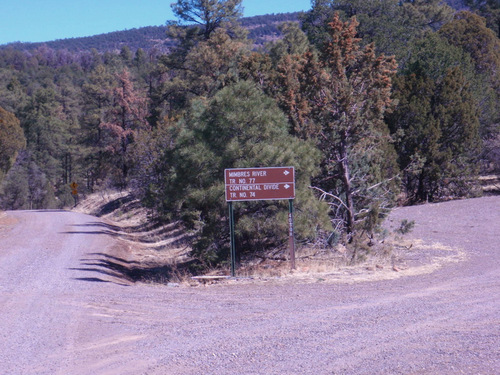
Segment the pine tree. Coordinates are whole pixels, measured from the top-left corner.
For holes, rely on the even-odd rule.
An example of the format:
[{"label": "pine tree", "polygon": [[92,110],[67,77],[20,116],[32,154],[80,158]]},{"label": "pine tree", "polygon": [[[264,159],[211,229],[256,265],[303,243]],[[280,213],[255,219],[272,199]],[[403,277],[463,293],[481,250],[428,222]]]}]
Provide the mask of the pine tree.
[{"label": "pine tree", "polygon": [[399,157],[400,167],[404,172],[404,187],[409,202],[436,200],[446,195],[460,196],[467,195],[474,186],[473,178],[477,172],[477,162],[481,145],[479,134],[479,126],[477,105],[472,96],[468,85],[461,71],[457,67],[449,70],[442,80],[437,81],[429,77],[421,70],[409,75],[398,77],[395,82],[395,97],[400,101],[395,111],[387,117],[392,131],[398,138],[396,145]]},{"label": "pine tree", "polygon": [[444,23],[450,20],[453,14],[453,9],[440,0],[413,0],[409,1],[393,0],[315,0],[312,8],[303,18],[304,29],[308,35],[312,43],[320,48],[328,39],[328,24],[336,12],[344,20],[355,18],[359,23],[357,36],[362,39],[363,45],[374,43],[378,53],[383,53],[387,55],[395,55],[398,61],[405,58],[408,45],[415,39],[420,37],[425,32],[438,30]]},{"label": "pine tree", "polygon": [[279,29],[284,37],[275,42],[269,43],[266,47],[269,51],[270,56],[275,65],[286,55],[302,55],[308,51],[310,47],[311,47],[306,34],[301,30],[299,24],[294,22],[280,24]]},{"label": "pine tree", "polygon": [[[196,26],[195,31],[207,41],[213,32],[219,28],[222,27],[228,30],[238,29],[237,22],[242,15],[242,9],[241,4],[242,0],[179,0],[171,5],[173,12],[181,22]],[[171,26],[175,25],[174,22]]]},{"label": "pine tree", "polygon": [[231,39],[225,30],[219,29],[211,34],[210,38],[205,41],[200,42],[188,52],[183,68],[185,73],[183,79],[183,83],[187,92],[192,96],[204,96],[211,97],[220,89],[234,82],[238,79],[238,62],[243,54],[248,51],[246,42]]},{"label": "pine tree", "polygon": [[241,0],[226,0],[222,1],[208,0],[180,0],[172,4],[172,9],[180,21],[169,23],[167,34],[176,41],[176,45],[167,56],[160,57],[155,70],[157,79],[151,90],[152,113],[149,119],[152,126],[156,126],[164,117],[171,117],[177,112],[185,109],[193,98],[200,96],[211,97],[220,89],[236,81],[238,74],[238,60],[248,50],[249,46],[245,31],[238,23],[241,13]]},{"label": "pine tree", "polygon": [[14,163],[17,157],[18,152],[26,146],[26,141],[19,121],[14,114],[7,111],[0,107],[0,183],[2,182],[3,176],[7,173]]},{"label": "pine tree", "polygon": [[[238,82],[221,90],[210,101],[200,100],[194,101],[189,111],[181,122],[181,130],[174,147],[166,152],[165,163],[169,163],[169,170],[164,176],[160,198],[155,205],[162,212],[182,219],[186,226],[195,230],[196,236],[193,255],[207,263],[214,264],[227,259],[229,244],[227,221],[227,209],[224,199],[224,168],[293,165],[296,169],[296,226],[298,239],[314,239],[318,234],[318,230],[328,222],[324,204],[317,201],[309,188],[311,176],[317,174],[318,151],[309,143],[290,136],[288,132],[286,119],[273,100],[265,96],[252,82]],[[286,206],[277,201],[259,201],[237,204],[235,210],[238,230],[237,234],[238,248],[243,252],[254,252],[285,243],[287,231]],[[153,184],[150,189],[158,189]]]},{"label": "pine tree", "polygon": [[439,34],[447,40],[450,44],[461,47],[470,54],[475,62],[479,72],[491,74],[492,80],[497,86],[500,85],[500,39],[495,35],[493,31],[487,28],[485,20],[478,15],[465,11],[461,11],[456,14],[453,20],[445,25],[439,30]]},{"label": "pine tree", "polygon": [[298,58],[289,56],[278,67],[278,80],[275,86],[279,87],[277,95],[280,104],[294,125],[294,133],[303,138],[314,140],[323,154],[323,173],[316,183],[316,189],[329,199],[333,210],[334,219],[350,236],[356,231],[356,225],[363,221],[363,215],[377,205],[386,209],[391,203],[391,196],[388,192],[388,182],[398,174],[393,161],[388,130],[383,121],[383,115],[391,106],[391,76],[396,72],[396,63],[393,57],[376,56],[373,44],[362,47],[356,31],[357,21],[342,22],[337,13],[329,25],[329,33],[318,53],[311,51]]},{"label": "pine tree", "polygon": [[128,70],[124,70],[115,76],[117,83],[112,92],[112,106],[104,113],[104,121],[99,126],[104,133],[103,140],[103,145],[111,156],[111,165],[115,166],[111,170],[115,177],[115,183],[122,188],[126,186],[128,182],[129,174],[133,161],[130,157],[129,145],[133,142],[138,130],[148,128],[149,126],[146,120],[147,112],[146,99],[141,94],[134,89]]},{"label": "pine tree", "polygon": [[40,89],[35,92],[21,112],[20,120],[23,128],[27,143],[27,147],[32,153],[37,164],[43,168],[43,171],[52,184],[59,185],[63,178],[64,172],[62,163],[64,156],[68,150],[69,140],[71,136],[70,128],[71,124],[66,118],[62,104],[54,87]]},{"label": "pine tree", "polygon": [[480,16],[485,18],[487,22],[487,26],[493,30],[496,34],[499,39],[500,37],[500,3],[496,0],[465,0],[466,4],[473,10],[477,12]]},{"label": "pine tree", "polygon": [[500,159],[491,156],[498,154],[498,140],[500,136],[500,96],[500,40],[494,32],[486,26],[486,20],[475,14],[466,11],[462,11],[457,13],[452,21],[442,27],[438,34],[447,40],[452,45],[463,48],[472,58],[475,64],[477,77],[475,95],[479,103],[481,126],[481,134],[485,147],[482,158],[486,165],[485,169],[489,172],[490,166],[500,169]]},{"label": "pine tree", "polygon": [[82,92],[83,100],[81,121],[82,129],[80,143],[84,145],[83,159],[81,163],[84,167],[84,172],[86,183],[86,189],[91,192],[104,181],[107,173],[106,162],[106,154],[104,149],[105,139],[101,125],[106,121],[105,117],[105,113],[110,110],[112,103],[112,89],[114,82],[114,78],[111,72],[104,65],[100,64],[91,71],[88,78],[88,82],[83,85]]},{"label": "pine tree", "polygon": [[24,150],[20,152],[15,164],[8,172],[1,186],[0,206],[5,209],[15,210],[20,209],[36,209],[57,208],[52,185],[46,175],[35,161],[32,153],[28,151]]}]

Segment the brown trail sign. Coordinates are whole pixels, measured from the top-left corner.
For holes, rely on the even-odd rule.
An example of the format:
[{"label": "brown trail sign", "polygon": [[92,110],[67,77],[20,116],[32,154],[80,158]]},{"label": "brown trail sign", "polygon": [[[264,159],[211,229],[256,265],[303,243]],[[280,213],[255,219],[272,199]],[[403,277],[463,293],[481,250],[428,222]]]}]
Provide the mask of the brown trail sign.
[{"label": "brown trail sign", "polygon": [[294,167],[271,167],[267,168],[255,168],[225,169],[225,193],[226,201],[270,200],[274,200],[295,199],[295,178]]},{"label": "brown trail sign", "polygon": [[232,204],[235,201],[270,200],[289,200],[289,243],[291,268],[295,270],[295,250],[294,237],[293,214],[293,200],[295,197],[295,174],[294,167],[264,167],[260,168],[237,168],[225,170],[225,197],[229,207],[230,234],[231,240],[231,275],[235,277],[235,252],[234,229],[234,216]]},{"label": "brown trail sign", "polygon": [[72,182],[70,185],[70,187],[72,190],[72,194],[74,195],[78,195],[78,189],[77,191],[78,185],[76,182]]}]

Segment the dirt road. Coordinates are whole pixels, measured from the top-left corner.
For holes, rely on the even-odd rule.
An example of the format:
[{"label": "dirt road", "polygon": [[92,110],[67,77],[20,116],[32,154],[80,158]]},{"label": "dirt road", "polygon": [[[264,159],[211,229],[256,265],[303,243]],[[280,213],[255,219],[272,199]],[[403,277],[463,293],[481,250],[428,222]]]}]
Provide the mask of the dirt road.
[{"label": "dirt road", "polygon": [[432,273],[390,280],[350,284],[326,282],[319,278],[316,283],[272,283],[253,285],[248,283],[202,287],[172,287],[130,283],[116,277],[112,270],[101,266],[105,259],[126,265],[127,259],[112,258],[116,240],[105,226],[92,216],[63,212],[9,212],[0,223],[0,374],[328,374],[499,374],[500,368],[500,196],[398,209],[390,216],[394,226],[402,219],[416,220],[413,237],[463,249],[466,259],[446,266]]}]

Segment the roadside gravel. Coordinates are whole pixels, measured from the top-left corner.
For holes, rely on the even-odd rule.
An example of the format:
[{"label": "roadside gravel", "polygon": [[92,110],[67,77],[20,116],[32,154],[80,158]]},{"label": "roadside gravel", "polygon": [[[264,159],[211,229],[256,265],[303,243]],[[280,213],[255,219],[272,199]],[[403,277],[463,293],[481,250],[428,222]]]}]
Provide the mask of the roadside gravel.
[{"label": "roadside gravel", "polygon": [[[500,253],[500,197],[484,198],[396,209],[387,223],[394,228],[402,219],[415,220],[415,229],[410,235],[415,244],[439,244],[459,250],[464,256],[430,273],[385,280],[349,283],[319,278],[314,282],[273,282],[254,284],[246,282],[194,287],[133,284],[109,267],[103,267],[104,261],[112,261],[117,266],[132,267],[134,263],[119,251],[119,242],[96,218],[81,214],[62,212],[9,212],[10,224],[0,226],[0,374],[457,374],[498,374],[500,370]],[[410,249],[418,255],[416,246]]]}]

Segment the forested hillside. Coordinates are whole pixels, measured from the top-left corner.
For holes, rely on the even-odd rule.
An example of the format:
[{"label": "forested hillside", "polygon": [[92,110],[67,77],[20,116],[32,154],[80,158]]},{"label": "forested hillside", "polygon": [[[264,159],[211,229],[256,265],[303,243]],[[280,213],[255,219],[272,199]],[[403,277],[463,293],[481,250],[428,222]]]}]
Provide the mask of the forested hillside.
[{"label": "forested hillside", "polygon": [[[122,47],[127,46],[131,51],[135,51],[140,48],[144,50],[150,50],[154,49],[162,53],[168,53],[169,49],[175,45],[175,38],[170,38],[166,35],[168,26],[149,26],[134,29],[112,32],[93,36],[77,38],[71,38],[45,42],[41,43],[13,43],[6,45],[0,46],[0,50],[3,49],[12,48],[20,51],[35,50],[43,46],[56,50],[65,50],[74,53],[94,49],[101,53],[109,51],[119,51]],[[248,31],[248,38],[252,40],[255,47],[259,47],[270,41],[278,38],[282,35],[278,27],[282,22],[298,22],[300,13],[292,13],[276,14],[241,18],[240,25]]]},{"label": "forested hillside", "polygon": [[[225,168],[293,165],[296,169],[296,236],[300,244],[315,243],[325,247],[339,241],[349,245],[371,244],[381,219],[394,205],[478,195],[478,174],[500,171],[500,54],[499,23],[500,5],[495,1],[464,1],[471,11],[454,9],[437,0],[398,1],[322,0],[304,15],[274,16],[298,22],[283,22],[277,31],[262,31],[264,21],[257,17],[242,27],[240,0],[213,1],[203,6],[184,0],[179,0],[171,6],[178,19],[151,39],[150,35],[128,45],[114,44],[92,48],[83,42],[77,47],[52,48],[49,43],[32,49],[7,47],[0,50],[0,204],[3,209],[33,209],[69,207],[75,203],[75,185],[79,196],[109,188],[129,189],[162,220],[180,220],[193,235],[193,255],[208,266],[227,260],[229,246],[223,172]],[[238,248],[243,252],[257,252],[285,243],[287,221],[285,204],[276,200],[235,204]],[[141,44],[143,39],[153,40],[168,50]],[[261,38],[259,49],[251,36]]]}]

